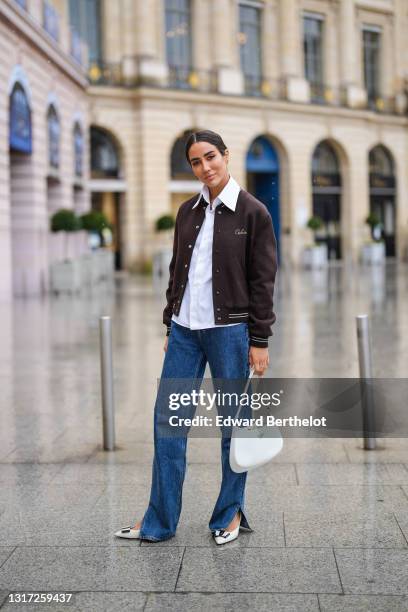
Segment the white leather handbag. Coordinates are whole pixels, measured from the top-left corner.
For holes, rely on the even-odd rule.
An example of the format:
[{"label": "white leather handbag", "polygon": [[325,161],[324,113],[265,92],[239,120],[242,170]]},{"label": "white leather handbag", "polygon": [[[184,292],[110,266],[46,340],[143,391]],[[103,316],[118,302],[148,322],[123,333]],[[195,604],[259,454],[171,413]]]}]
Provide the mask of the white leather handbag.
[{"label": "white leather handbag", "polygon": [[[234,427],[232,433],[229,458],[232,471],[239,473],[245,472],[261,466],[267,463],[277,455],[281,450],[283,446],[283,439],[278,427],[271,427],[266,425],[260,426]],[[252,378],[254,374],[254,369],[251,369],[243,394],[247,393]],[[237,419],[241,411],[242,405],[238,409],[236,417]]]}]

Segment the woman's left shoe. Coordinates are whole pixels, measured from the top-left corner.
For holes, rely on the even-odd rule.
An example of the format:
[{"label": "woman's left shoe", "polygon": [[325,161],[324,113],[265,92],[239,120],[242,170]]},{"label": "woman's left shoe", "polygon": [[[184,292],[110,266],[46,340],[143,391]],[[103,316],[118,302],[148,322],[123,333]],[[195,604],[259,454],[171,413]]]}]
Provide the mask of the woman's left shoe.
[{"label": "woman's left shoe", "polygon": [[214,532],[214,539],[217,545],[221,545],[232,541],[238,538],[239,533],[240,529],[240,525],[238,527],[230,532],[229,532],[225,530],[218,530]]}]

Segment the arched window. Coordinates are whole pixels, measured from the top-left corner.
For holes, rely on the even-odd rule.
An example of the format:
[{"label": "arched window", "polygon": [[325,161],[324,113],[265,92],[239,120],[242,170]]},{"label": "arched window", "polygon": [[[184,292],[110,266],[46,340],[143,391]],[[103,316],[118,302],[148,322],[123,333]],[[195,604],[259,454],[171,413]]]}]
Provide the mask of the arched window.
[{"label": "arched window", "polygon": [[10,97],[9,126],[9,144],[11,150],[28,154],[32,154],[32,137],[31,112],[26,94],[22,86],[17,82],[13,89]]},{"label": "arched window", "polygon": [[76,177],[83,177],[83,156],[84,148],[83,135],[81,127],[77,122],[74,127],[73,136],[74,134],[74,173]]},{"label": "arched window", "polygon": [[339,166],[337,156],[335,152],[328,142],[323,142],[318,145],[315,150],[313,155],[312,166],[312,173],[322,175],[329,174],[339,174]]},{"label": "arched window", "polygon": [[384,177],[394,177],[394,166],[393,161],[391,156],[386,149],[382,145],[378,145],[370,151],[369,156],[369,168],[370,174],[375,174],[380,175]]},{"label": "arched window", "polygon": [[115,144],[109,133],[102,129],[94,126],[91,129],[91,170],[93,178],[100,178],[105,177],[118,178],[120,173],[119,155]]},{"label": "arched window", "polygon": [[48,137],[48,149],[49,163],[50,167],[55,168],[59,168],[60,158],[60,124],[58,115],[55,108],[52,103],[49,107],[47,115]]},{"label": "arched window", "polygon": [[180,137],[174,143],[171,154],[171,178],[178,180],[190,180],[195,178],[190,165],[187,160],[185,154],[185,145],[192,131],[188,130]]}]

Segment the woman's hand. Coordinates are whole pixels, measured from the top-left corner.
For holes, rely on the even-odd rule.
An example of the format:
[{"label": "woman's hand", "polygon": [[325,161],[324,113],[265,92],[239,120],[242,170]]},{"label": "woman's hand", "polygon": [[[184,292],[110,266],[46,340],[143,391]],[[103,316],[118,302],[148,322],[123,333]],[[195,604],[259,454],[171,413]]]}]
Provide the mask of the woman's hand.
[{"label": "woman's hand", "polygon": [[249,366],[255,368],[255,374],[259,376],[263,375],[269,364],[269,355],[268,348],[261,348],[250,346],[249,355]]},{"label": "woman's hand", "polygon": [[168,336],[166,336],[165,339],[164,345],[163,349],[165,353],[167,351],[168,343]]}]

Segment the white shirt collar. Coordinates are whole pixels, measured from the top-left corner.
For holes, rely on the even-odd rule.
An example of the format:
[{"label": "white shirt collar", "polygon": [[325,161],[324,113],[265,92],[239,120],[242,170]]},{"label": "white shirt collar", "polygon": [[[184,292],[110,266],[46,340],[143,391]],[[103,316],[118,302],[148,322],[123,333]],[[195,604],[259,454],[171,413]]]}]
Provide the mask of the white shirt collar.
[{"label": "white shirt collar", "polygon": [[[238,184],[232,176],[230,176],[229,180],[214,202],[219,199],[219,200],[234,212],[235,212],[238,196],[241,189]],[[204,184],[203,184],[197,200],[194,204],[192,208],[195,208],[201,200],[203,196],[207,203],[210,203],[209,192],[208,187]]]}]

